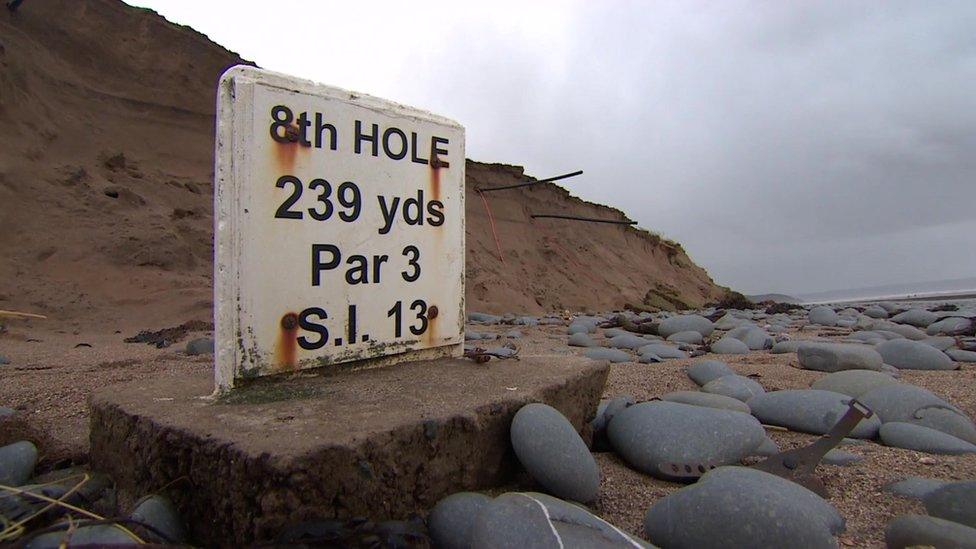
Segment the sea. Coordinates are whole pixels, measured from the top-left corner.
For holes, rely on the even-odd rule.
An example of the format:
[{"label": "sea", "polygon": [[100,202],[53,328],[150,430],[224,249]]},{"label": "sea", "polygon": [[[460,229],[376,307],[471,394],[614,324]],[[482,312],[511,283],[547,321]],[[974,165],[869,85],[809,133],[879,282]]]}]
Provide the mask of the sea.
[{"label": "sea", "polygon": [[884,301],[923,301],[941,302],[976,301],[976,277],[964,278],[905,284],[892,284],[879,286],[801,294],[795,296],[802,304],[841,303],[850,303]]}]

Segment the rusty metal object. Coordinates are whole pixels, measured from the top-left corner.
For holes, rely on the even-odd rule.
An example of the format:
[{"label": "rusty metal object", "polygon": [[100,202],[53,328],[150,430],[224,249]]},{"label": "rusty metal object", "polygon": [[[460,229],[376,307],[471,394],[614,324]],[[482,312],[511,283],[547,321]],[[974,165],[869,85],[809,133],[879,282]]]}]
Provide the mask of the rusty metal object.
[{"label": "rusty metal object", "polygon": [[823,457],[854,429],[861,420],[872,416],[873,412],[855,399],[849,402],[849,409],[827,434],[808,446],[779,453],[753,466],[753,468],[774,474],[801,485],[825,498],[829,496],[823,483],[814,473],[817,466]]},{"label": "rusty metal object", "polygon": [[[842,439],[848,435],[861,420],[872,416],[873,412],[855,399],[852,399],[847,412],[827,434],[808,446],[779,453],[751,467],[785,478],[809,489],[824,498],[829,497],[826,488],[820,479],[813,473],[825,454],[840,443]],[[679,482],[693,482],[709,471],[723,464],[699,463],[668,463],[658,465],[661,473]]]},{"label": "rusty metal object", "polygon": [[512,359],[518,359],[518,353],[517,351],[511,354],[503,354],[493,353],[481,348],[476,348],[472,349],[466,349],[463,354],[464,357],[474,360],[477,363],[483,363],[487,362],[492,358],[496,358],[501,360]]},{"label": "rusty metal object", "polygon": [[479,193],[502,190],[514,189],[538,184],[540,183],[551,182],[577,176],[583,174],[582,169],[574,172],[534,181],[504,186],[494,187],[481,187],[474,189]]},{"label": "rusty metal object", "polygon": [[531,219],[544,218],[570,220],[588,222],[612,224],[625,225],[636,225],[638,221],[620,220],[611,220],[564,215],[554,214],[530,214]]}]

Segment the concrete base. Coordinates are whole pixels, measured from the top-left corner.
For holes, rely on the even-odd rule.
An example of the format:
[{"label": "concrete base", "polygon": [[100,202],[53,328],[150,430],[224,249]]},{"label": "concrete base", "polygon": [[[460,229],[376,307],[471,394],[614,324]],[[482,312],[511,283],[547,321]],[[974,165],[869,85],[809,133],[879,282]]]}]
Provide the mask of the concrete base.
[{"label": "concrete base", "polygon": [[509,440],[509,426],[515,411],[528,402],[545,402],[560,410],[580,430],[595,412],[608,372],[608,364],[578,357],[561,355],[492,362],[481,365],[458,359],[414,362],[385,368],[341,372],[326,376],[299,375],[289,380],[261,380],[217,401],[208,398],[214,388],[211,376],[196,375],[179,380],[140,381],[107,387],[91,397],[91,467],[115,478],[122,504],[162,488],[175,502],[190,529],[193,541],[209,545],[241,544],[273,537],[283,526],[304,520],[361,516],[377,519],[401,518],[426,509],[451,492],[495,487],[512,479],[517,465]]}]

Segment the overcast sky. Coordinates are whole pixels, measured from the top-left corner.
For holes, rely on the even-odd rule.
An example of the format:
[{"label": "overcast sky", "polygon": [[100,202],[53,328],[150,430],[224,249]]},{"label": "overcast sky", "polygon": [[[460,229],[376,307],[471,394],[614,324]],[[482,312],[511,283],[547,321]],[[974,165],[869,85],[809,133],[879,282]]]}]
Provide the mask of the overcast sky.
[{"label": "overcast sky", "polygon": [[467,155],[475,160],[525,165],[528,173],[540,178],[582,168],[585,175],[563,182],[576,196],[620,208],[644,227],[676,240],[720,283],[748,293],[780,291],[792,293],[976,276],[976,2],[730,2],[501,1],[479,2],[357,2],[209,0],[141,0],[128,3],[152,8],[172,21],[188,25],[262,67],[402,102],[454,118],[467,127]]}]

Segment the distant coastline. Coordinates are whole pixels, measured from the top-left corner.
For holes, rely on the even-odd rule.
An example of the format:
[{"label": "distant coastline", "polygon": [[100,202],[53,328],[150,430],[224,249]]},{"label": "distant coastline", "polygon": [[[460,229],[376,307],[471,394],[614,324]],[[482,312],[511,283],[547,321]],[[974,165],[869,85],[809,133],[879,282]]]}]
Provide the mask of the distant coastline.
[{"label": "distant coastline", "polygon": [[819,292],[795,295],[801,304],[846,303],[884,301],[915,301],[938,300],[955,300],[976,298],[976,277],[913,283],[883,285],[879,286],[838,290]]}]

